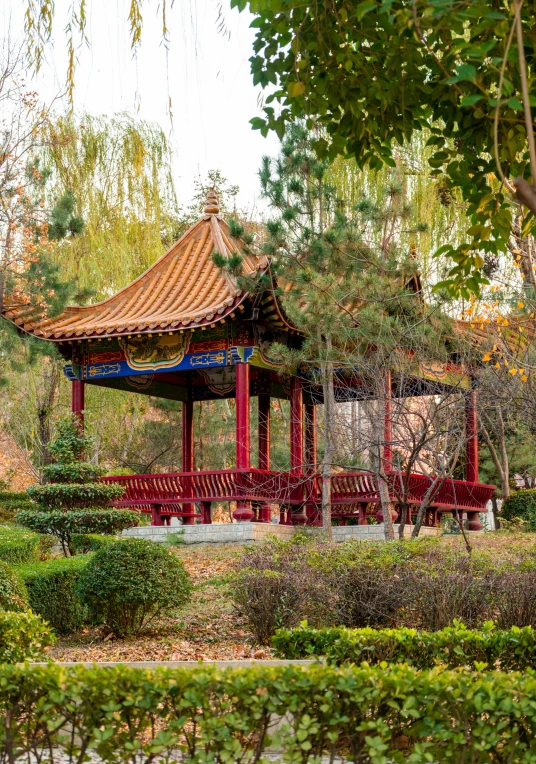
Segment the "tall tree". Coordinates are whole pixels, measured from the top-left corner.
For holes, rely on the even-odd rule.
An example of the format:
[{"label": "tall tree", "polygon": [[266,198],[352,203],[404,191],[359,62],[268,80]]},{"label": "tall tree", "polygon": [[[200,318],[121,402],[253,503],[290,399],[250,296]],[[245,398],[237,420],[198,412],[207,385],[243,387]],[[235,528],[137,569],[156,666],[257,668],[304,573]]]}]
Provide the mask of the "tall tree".
[{"label": "tall tree", "polygon": [[386,472],[392,468],[392,461],[383,457],[386,438],[383,423],[387,416],[389,375],[392,368],[400,368],[401,352],[411,352],[413,364],[416,359],[446,359],[448,320],[442,317],[437,305],[427,306],[419,293],[418,265],[410,248],[401,249],[400,242],[406,232],[418,236],[419,226],[411,228],[408,223],[410,211],[396,177],[392,179],[379,206],[364,198],[350,209],[327,181],[328,163],[318,159],[312,147],[316,137],[300,125],[291,125],[283,142],[281,155],[275,163],[265,158],[260,175],[263,192],[277,216],[267,224],[269,237],[264,247],[272,260],[272,268],[282,287],[281,296],[290,319],[305,334],[301,350],[276,349],[289,364],[305,363],[311,370],[313,381],[322,386],[324,401],[323,518],[326,529],[330,526],[330,474],[334,464],[335,444],[334,384],[338,375],[352,376],[358,368],[359,380],[377,402],[374,435],[369,441],[370,470],[377,476],[381,491],[386,538],[393,536]]}]

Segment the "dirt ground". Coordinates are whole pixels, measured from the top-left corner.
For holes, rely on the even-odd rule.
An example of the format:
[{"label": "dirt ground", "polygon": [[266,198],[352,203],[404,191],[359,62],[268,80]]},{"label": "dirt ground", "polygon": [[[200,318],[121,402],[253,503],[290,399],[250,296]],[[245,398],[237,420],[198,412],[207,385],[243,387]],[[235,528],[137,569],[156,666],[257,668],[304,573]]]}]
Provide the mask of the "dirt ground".
[{"label": "dirt ground", "polygon": [[240,550],[236,545],[204,546],[196,547],[177,547],[172,550],[180,557],[191,576],[195,587],[191,603],[175,617],[161,619],[153,624],[152,628],[137,638],[119,639],[106,634],[100,629],[84,629],[81,633],[61,638],[48,655],[54,660],[63,661],[217,660],[251,658],[266,658],[270,656],[270,650],[255,646],[253,637],[236,613],[228,596],[228,580],[232,564]]}]

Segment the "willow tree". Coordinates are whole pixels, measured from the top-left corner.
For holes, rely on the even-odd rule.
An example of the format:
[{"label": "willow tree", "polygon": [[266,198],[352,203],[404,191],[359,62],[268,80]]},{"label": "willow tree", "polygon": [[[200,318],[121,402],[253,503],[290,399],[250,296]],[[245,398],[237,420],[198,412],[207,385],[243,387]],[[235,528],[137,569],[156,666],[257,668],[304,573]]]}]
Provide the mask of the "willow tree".
[{"label": "willow tree", "polygon": [[[46,250],[56,271],[68,283],[74,281],[79,293],[89,287],[97,299],[114,292],[133,279],[160,256],[173,238],[177,224],[177,207],[171,173],[171,154],[165,137],[159,128],[124,115],[107,118],[87,116],[80,118],[62,116],[42,121],[41,140],[32,147],[36,165],[48,179],[41,189],[45,207],[39,209],[44,228],[43,239],[49,233],[53,240]],[[67,383],[61,372],[62,361],[57,357],[40,359],[35,366],[23,365],[7,375],[8,388],[0,403],[2,426],[14,439],[29,467],[36,469],[49,462],[48,444],[54,433],[54,422],[65,410],[68,400]],[[97,389],[88,393],[88,405],[98,410],[103,430],[95,428],[96,439],[100,442],[107,427],[117,431],[126,422],[134,427],[143,426],[126,394],[105,395]],[[78,236],[63,236],[65,227],[81,217],[85,224]],[[155,452],[161,447],[161,437],[155,445]]]},{"label": "willow tree", "polygon": [[49,185],[51,194],[58,188],[70,190],[78,202],[78,212],[85,221],[85,230],[77,240],[55,249],[55,258],[66,274],[75,278],[79,287],[91,286],[99,299],[115,292],[142,272],[161,255],[176,233],[178,209],[172,177],[170,146],[162,130],[154,124],[137,120],[126,114],[120,114],[110,118],[86,115],[80,118],[61,116],[47,124],[48,144],[42,153],[41,160],[51,173]]}]

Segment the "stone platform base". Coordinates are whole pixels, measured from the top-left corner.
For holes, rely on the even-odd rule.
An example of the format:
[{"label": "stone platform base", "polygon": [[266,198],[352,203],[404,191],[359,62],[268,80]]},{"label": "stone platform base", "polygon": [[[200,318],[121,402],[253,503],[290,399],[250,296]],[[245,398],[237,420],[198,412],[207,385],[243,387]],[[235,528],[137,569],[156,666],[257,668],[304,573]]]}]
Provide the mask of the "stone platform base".
[{"label": "stone platform base", "polygon": [[[301,528],[275,524],[246,522],[244,523],[217,523],[209,525],[173,526],[145,526],[127,529],[122,532],[123,537],[143,538],[158,542],[174,541],[188,545],[201,543],[218,544],[236,543],[240,544],[260,542],[272,535],[281,540],[289,540],[295,533],[300,531],[315,535],[322,535],[322,528]],[[352,526],[332,527],[333,542],[343,542],[351,539],[377,541],[384,541],[384,530],[382,525],[370,525],[366,526]],[[434,528],[422,528],[420,536],[433,536],[441,534],[441,530]],[[411,536],[412,526],[405,526],[405,536]],[[398,525],[394,525],[395,538],[398,538]]]}]

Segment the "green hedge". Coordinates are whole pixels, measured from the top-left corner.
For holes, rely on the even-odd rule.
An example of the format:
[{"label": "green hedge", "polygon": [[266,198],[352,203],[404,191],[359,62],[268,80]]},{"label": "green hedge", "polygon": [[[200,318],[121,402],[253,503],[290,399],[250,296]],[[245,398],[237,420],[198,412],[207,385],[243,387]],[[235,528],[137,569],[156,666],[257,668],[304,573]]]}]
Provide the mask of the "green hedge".
[{"label": "green hedge", "polygon": [[393,663],[408,663],[419,669],[429,669],[440,664],[453,668],[463,666],[475,667],[481,664],[507,671],[521,671],[529,667],[536,670],[536,631],[530,626],[496,631],[491,622],[482,630],[471,630],[460,624],[435,632],[418,631],[410,628],[398,628],[377,630],[370,628],[354,629],[338,628],[312,629],[305,627],[279,630],[271,641],[278,657],[289,659],[298,659],[324,656],[329,663],[339,665],[349,662],[356,663],[366,662],[372,665],[384,662]]},{"label": "green hedge", "polygon": [[342,756],[353,762],[470,762],[476,764],[495,762],[527,763],[536,761],[536,674],[490,672],[486,674],[465,671],[419,672],[410,667],[334,667],[266,666],[221,670],[210,668],[145,670],[126,667],[63,667],[53,664],[41,667],[0,666],[0,713],[11,722],[0,729],[0,754],[7,760],[30,760],[37,750],[47,753],[47,761],[77,760],[88,753],[104,762],[170,760],[201,762],[266,761],[269,746],[283,748],[285,762],[319,761],[321,755]]},{"label": "green hedge", "polygon": [[90,552],[95,552],[110,544],[117,542],[117,537],[110,535],[88,534],[73,534],[71,541],[71,546],[75,554],[86,554]]},{"label": "green hedge", "polygon": [[10,525],[0,526],[0,560],[13,564],[22,563],[27,563],[39,560],[40,550],[40,536],[33,532],[16,526]]},{"label": "green hedge", "polygon": [[[41,617],[30,612],[0,612],[0,663],[13,663],[28,660],[36,661],[45,659],[45,649],[55,643],[55,637],[51,628]],[[1,718],[5,718],[3,713]]]},{"label": "green hedge", "polygon": [[61,634],[73,633],[81,627],[86,618],[86,610],[82,605],[76,591],[81,573],[92,555],[84,555],[79,557],[65,558],[58,558],[43,562],[17,567],[16,569],[26,585],[29,595],[29,600],[32,610],[40,615],[53,626],[56,631]]},{"label": "green hedge", "polygon": [[530,530],[536,530],[536,489],[523,489],[512,493],[503,503],[501,509],[500,517],[508,521],[519,518],[525,522]]},{"label": "green hedge", "polygon": [[26,492],[16,492],[0,491],[0,522],[9,522],[13,520],[16,514],[19,509],[31,508],[34,504],[28,497]]},{"label": "green hedge", "polygon": [[29,607],[29,597],[27,589],[22,579],[13,568],[3,561],[0,561],[0,611],[26,611]]},{"label": "green hedge", "polygon": [[120,499],[124,492],[124,486],[113,483],[89,483],[85,484],[71,483],[47,483],[30,486],[27,490],[27,494],[36,502],[44,507],[54,510],[61,508],[90,508],[96,506],[103,506],[115,500]]}]

